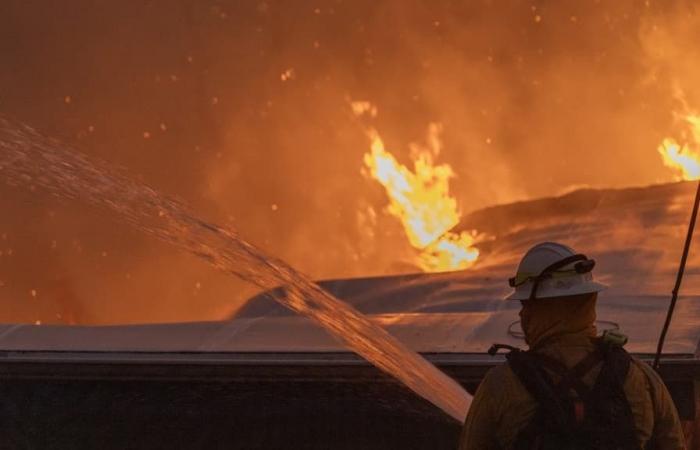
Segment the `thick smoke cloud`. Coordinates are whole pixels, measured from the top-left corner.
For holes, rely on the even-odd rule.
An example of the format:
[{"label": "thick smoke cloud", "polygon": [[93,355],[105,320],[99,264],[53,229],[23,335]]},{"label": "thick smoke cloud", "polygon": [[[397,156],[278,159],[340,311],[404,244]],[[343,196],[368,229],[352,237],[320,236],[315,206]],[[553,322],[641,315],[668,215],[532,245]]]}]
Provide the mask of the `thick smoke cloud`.
[{"label": "thick smoke cloud", "polygon": [[[209,219],[237,227],[243,236],[315,277],[375,275],[409,271],[412,254],[397,222],[382,211],[386,201],[381,187],[361,175],[362,157],[368,146],[361,124],[351,114],[348,101],[358,99],[373,101],[380,113],[372,122],[401,161],[410,164],[409,143],[423,141],[429,122],[442,122],[444,147],[438,161],[450,163],[457,174],[452,188],[464,213],[494,204],[553,195],[577,186],[618,187],[672,181],[674,175],[662,166],[656,148],[663,137],[683,131],[675,117],[686,105],[699,105],[697,47],[700,15],[690,3],[620,1],[612,2],[550,2],[318,1],[314,2],[156,1],[103,2],[83,0],[64,3],[4,1],[0,7],[0,111],[77,145],[87,153],[114,163],[168,194],[180,197]],[[104,323],[218,319],[232,312],[252,291],[248,285],[226,277],[83,206],[8,187],[0,187],[0,321]]]}]

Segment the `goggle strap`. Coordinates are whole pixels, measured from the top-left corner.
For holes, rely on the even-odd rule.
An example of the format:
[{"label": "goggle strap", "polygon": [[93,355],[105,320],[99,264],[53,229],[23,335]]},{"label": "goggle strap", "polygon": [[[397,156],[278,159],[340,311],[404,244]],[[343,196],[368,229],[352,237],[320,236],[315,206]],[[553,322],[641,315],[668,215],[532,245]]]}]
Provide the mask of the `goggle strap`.
[{"label": "goggle strap", "polygon": [[567,257],[548,266],[540,273],[540,276],[553,272],[572,263],[579,261],[585,261],[590,260],[583,254],[572,255]]},{"label": "goggle strap", "polygon": [[536,299],[537,290],[541,281],[549,277],[554,272],[572,263],[579,261],[591,261],[592,264],[582,268],[576,267],[576,271],[579,273],[583,273],[590,272],[595,264],[595,260],[589,260],[583,253],[569,256],[546,267],[538,276],[533,278],[533,284],[529,299],[532,300]]}]

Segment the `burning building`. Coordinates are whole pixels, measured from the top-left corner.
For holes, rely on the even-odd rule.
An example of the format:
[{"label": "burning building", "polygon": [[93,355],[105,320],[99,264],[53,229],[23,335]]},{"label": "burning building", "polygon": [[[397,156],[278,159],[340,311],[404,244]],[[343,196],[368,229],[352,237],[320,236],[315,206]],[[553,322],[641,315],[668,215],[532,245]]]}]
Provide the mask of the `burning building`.
[{"label": "burning building", "polygon": [[[619,329],[630,336],[629,351],[648,360],[654,352],[682,246],[700,160],[696,49],[692,44],[700,19],[692,3],[620,2],[590,5],[517,2],[506,9],[491,2],[321,1],[313,5],[231,1],[100,3],[84,0],[67,6],[10,1],[0,6],[5,60],[0,72],[0,114],[29,123],[77,149],[78,161],[105,160],[128,168],[126,179],[143,181],[189,205],[221,227],[187,215],[188,225],[223,233],[234,229],[255,245],[290,262],[399,343],[420,354],[472,393],[487,369],[503,360],[484,354],[494,341],[523,346],[515,309],[501,302],[519,255],[536,241],[561,240],[596,258],[600,275],[611,288],[601,299],[598,329]],[[151,448],[194,447],[272,448],[294,446],[325,448],[454,447],[460,423],[353,353],[317,321],[297,315],[282,305],[307,307],[304,296],[286,284],[274,288],[234,280],[210,269],[206,244],[192,251],[201,261],[153,239],[121,223],[118,202],[101,201],[117,215],[93,209],[104,176],[66,196],[46,188],[52,171],[36,169],[31,178],[8,175],[15,162],[6,153],[17,142],[0,138],[0,282],[1,426],[10,448]],[[698,252],[694,246],[660,369],[697,447],[700,318],[697,284]],[[156,218],[183,219],[166,207]]]},{"label": "burning building", "polygon": [[[280,288],[254,297],[228,321],[149,325],[105,326],[6,325],[2,331],[4,404],[23,427],[7,421],[6,435],[40,445],[95,445],[137,448],[183,445],[182,440],[195,446],[223,445],[235,448],[277,448],[294,441],[313,448],[392,447],[411,444],[418,447],[453,448],[460,424],[348,351],[322,328],[282,307],[277,300],[287,294]],[[467,271],[325,281],[320,286],[349,303],[439,367],[472,392],[487,369],[503,360],[484,353],[493,342],[522,345],[516,309],[500,300],[520,249],[540,236],[570,236],[572,230],[597,258],[605,280],[612,287],[599,303],[598,329],[621,329],[631,338],[627,349],[642,358],[650,358],[655,351],[679,249],[661,246],[680,228],[692,193],[692,185],[682,183],[635,189],[577,191],[563,196],[490,208],[465,217],[460,227],[478,227],[494,237],[490,244],[510,248],[483,267]],[[660,368],[692,438],[699,398],[695,386],[700,377],[700,298],[691,294],[681,296]],[[106,430],[119,431],[120,439],[102,443]],[[692,292],[698,280],[691,270],[685,289]],[[604,243],[626,238],[624,250]],[[141,427],[158,429],[145,439]]]}]

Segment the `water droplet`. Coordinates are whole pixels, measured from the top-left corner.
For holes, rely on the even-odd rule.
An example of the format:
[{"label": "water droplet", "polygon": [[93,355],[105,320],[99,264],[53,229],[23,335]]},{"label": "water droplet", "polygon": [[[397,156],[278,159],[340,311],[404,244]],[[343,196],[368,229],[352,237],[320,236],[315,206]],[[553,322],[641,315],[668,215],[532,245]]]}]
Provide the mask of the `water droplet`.
[{"label": "water droplet", "polygon": [[34,289],[33,288],[30,292],[30,295],[34,298],[38,297],[37,296],[37,291]]}]

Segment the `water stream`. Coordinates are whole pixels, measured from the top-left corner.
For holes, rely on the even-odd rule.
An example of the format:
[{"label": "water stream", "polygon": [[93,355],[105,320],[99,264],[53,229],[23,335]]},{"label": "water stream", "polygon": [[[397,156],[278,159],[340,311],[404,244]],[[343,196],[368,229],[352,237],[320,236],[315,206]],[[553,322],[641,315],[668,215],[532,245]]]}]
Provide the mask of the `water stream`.
[{"label": "water stream", "polygon": [[288,294],[277,299],[287,307],[315,321],[349,348],[385,372],[389,374],[460,422],[465,418],[471,399],[459,384],[349,305],[335,298],[281,260],[266,254],[241,238],[235,230],[218,226],[200,219],[180,203],[163,195],[103,162],[93,160],[76,150],[58,141],[45,136],[28,126],[0,117],[0,179],[17,187],[43,190],[61,198],[77,200],[111,212],[140,230],[198,256],[218,269],[241,278],[263,289],[284,285]]}]

